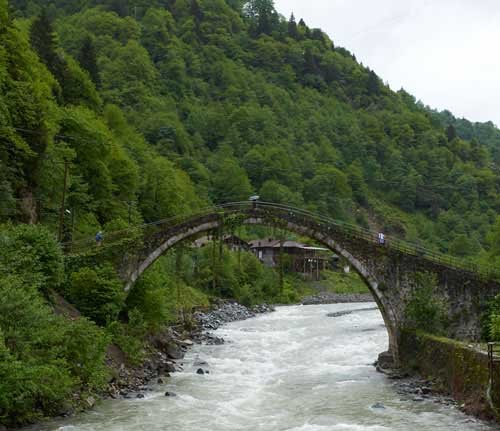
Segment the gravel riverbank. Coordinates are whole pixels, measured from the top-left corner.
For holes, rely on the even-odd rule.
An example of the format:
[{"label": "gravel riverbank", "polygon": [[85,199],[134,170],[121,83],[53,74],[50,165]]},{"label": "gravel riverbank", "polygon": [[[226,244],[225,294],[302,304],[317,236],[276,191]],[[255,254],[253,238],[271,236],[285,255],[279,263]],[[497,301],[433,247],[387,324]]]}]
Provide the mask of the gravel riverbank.
[{"label": "gravel riverbank", "polygon": [[303,298],[302,303],[304,305],[332,304],[341,303],[351,303],[372,302],[374,301],[373,297],[370,293],[364,294],[342,294],[327,292],[322,292],[317,294]]}]

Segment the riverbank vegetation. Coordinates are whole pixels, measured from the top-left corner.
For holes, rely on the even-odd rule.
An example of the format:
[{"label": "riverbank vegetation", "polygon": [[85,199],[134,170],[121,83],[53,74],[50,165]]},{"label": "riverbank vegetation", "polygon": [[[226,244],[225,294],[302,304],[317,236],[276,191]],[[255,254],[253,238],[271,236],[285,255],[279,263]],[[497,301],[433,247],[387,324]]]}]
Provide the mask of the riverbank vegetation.
[{"label": "riverbank vegetation", "polygon": [[[0,224],[0,423],[21,424],[60,412],[76,391],[97,392],[106,381],[105,350],[110,341],[120,346],[132,363],[142,360],[142,335],[188,317],[193,308],[207,306],[212,296],[225,296],[249,305],[265,301],[290,303],[308,290],[288,275],[281,284],[278,272],[262,266],[251,253],[233,253],[220,246],[193,249],[187,244],[164,255],[140,280],[129,295],[125,295],[112,260],[64,259],[59,243],[91,239],[101,230],[105,239],[115,231],[193,212],[216,203],[245,200],[255,192],[264,200],[295,205],[361,226],[373,228],[476,263],[499,262],[500,175],[498,168],[498,130],[491,125],[473,125],[430,110],[404,90],[393,92],[372,70],[358,63],[355,56],[318,29],[309,27],[303,20],[279,16],[271,0],[154,0],[143,6],[129,1],[86,0],[77,6],[65,0],[0,0]],[[82,315],[72,319],[54,314],[53,294],[66,298]],[[358,284],[347,275],[330,274],[327,279],[333,289],[351,289]],[[131,228],[129,241],[134,241],[140,233]]]}]

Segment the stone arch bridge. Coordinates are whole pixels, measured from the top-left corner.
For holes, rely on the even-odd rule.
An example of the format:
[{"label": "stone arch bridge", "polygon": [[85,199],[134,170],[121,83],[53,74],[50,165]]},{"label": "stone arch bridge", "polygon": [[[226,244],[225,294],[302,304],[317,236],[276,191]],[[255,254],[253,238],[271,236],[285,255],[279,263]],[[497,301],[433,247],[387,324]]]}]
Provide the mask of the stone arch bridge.
[{"label": "stone arch bridge", "polygon": [[[438,282],[437,292],[449,305],[450,328],[449,337],[463,340],[479,340],[481,330],[480,319],[488,301],[500,292],[500,282],[496,281],[491,272],[438,253],[386,236],[385,244],[379,244],[377,233],[289,206],[260,202],[242,202],[227,204],[205,210],[196,215],[165,220],[144,226],[134,247],[123,247],[119,253],[120,260],[118,266],[127,291],[131,289],[135,281],[164,253],[178,243],[195,238],[207,232],[239,225],[257,225],[277,227],[312,239],[346,259],[366,283],[380,309],[388,331],[389,339],[389,349],[395,361],[399,361],[398,348],[402,329],[406,321],[405,310],[409,297],[417,286],[416,273],[427,272],[435,274]],[[106,241],[111,243],[119,238],[121,233],[107,235]]]}]

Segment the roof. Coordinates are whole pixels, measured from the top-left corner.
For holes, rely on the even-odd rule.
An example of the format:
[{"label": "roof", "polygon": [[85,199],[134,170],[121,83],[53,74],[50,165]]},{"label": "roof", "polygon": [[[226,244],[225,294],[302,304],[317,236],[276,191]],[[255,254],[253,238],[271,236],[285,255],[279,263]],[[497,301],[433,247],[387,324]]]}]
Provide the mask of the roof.
[{"label": "roof", "polygon": [[[250,248],[280,248],[280,239],[265,238],[267,239],[258,239],[249,241]],[[296,248],[305,250],[318,251],[329,251],[325,248],[307,246],[301,243],[294,241],[283,241],[283,248]]]},{"label": "roof", "polygon": [[305,246],[302,248],[306,250],[319,251],[329,251],[329,249],[321,247],[313,247],[309,246]]},{"label": "roof", "polygon": [[279,246],[279,240],[271,239],[258,239],[254,240],[250,240],[249,242],[250,248],[270,248],[275,247],[275,246],[277,242]]},{"label": "roof", "polygon": [[[248,247],[250,247],[248,243],[237,236],[235,235],[230,235],[228,234],[223,236],[223,241],[226,242],[233,243],[236,245],[242,245]],[[212,238],[208,236],[204,236],[197,239],[193,242],[195,246],[195,247],[200,248],[212,242],[213,238]]]}]

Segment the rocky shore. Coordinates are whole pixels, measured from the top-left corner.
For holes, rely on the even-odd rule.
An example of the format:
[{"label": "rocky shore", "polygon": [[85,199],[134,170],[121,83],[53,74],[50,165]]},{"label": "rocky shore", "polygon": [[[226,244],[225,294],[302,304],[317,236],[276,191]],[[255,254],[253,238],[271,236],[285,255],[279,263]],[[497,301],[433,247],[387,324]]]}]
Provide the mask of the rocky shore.
[{"label": "rocky shore", "polygon": [[302,303],[304,305],[332,304],[339,303],[350,303],[373,302],[374,300],[372,294],[340,294],[328,292],[322,292],[317,294],[303,298]]},{"label": "rocky shore", "polygon": [[[252,318],[259,314],[274,311],[273,307],[265,304],[250,308],[244,306],[233,301],[217,300],[212,306],[210,310],[194,312],[188,330],[180,326],[168,328],[162,332],[148,337],[146,341],[147,359],[141,364],[135,367],[128,365],[123,353],[115,346],[110,346],[108,353],[108,364],[113,371],[113,375],[103,396],[105,398],[139,398],[144,397],[144,392],[149,390],[148,385],[153,382],[163,383],[172,373],[182,370],[183,365],[182,360],[189,347],[195,344],[223,344],[224,340],[211,333],[226,323]],[[91,408],[96,401],[92,396],[83,401]]]},{"label": "rocky shore", "polygon": [[[387,351],[379,355],[379,360],[373,364],[376,368],[378,372],[385,374],[388,378],[393,381],[393,385],[402,402],[431,402],[445,406],[452,409],[457,409],[468,415],[467,422],[472,423],[476,423],[489,418],[472,415],[465,404],[457,402],[443,387],[437,380],[425,379],[417,375],[410,374],[399,369],[391,368],[392,364],[392,358],[389,358],[390,354]],[[385,409],[385,406],[379,402],[370,407],[374,409]]]}]

